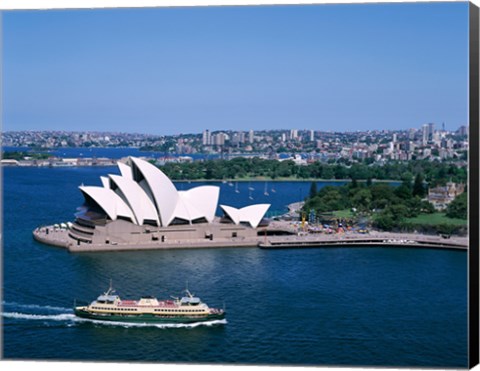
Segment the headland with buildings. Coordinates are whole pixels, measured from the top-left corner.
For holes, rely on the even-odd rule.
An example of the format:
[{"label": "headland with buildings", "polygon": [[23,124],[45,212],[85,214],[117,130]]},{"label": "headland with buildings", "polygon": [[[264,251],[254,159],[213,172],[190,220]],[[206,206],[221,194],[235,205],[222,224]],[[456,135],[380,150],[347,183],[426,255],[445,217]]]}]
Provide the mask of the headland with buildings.
[{"label": "headland with buildings", "polygon": [[227,159],[239,156],[249,156],[276,159],[291,157],[299,164],[315,161],[349,161],[354,162],[367,160],[372,163],[384,163],[392,160],[403,161],[419,159],[449,161],[466,161],[468,148],[468,127],[464,125],[454,128],[449,128],[444,124],[427,123],[418,128],[413,128],[406,130],[376,130],[345,132],[334,130],[328,131],[288,129],[284,130],[256,130],[242,131],[220,130],[212,131],[207,129],[198,134],[182,134],[166,136],[132,133],[50,131],[16,131],[2,133],[2,145],[6,147],[21,147],[34,149],[38,151],[60,148],[134,148],[178,156],[216,156]]}]

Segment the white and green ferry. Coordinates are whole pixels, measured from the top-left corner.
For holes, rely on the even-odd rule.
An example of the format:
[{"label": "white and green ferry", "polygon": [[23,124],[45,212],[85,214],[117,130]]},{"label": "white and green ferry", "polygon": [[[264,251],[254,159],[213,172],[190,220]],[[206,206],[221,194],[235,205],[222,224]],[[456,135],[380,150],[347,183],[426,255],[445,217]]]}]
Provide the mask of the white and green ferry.
[{"label": "white and green ferry", "polygon": [[75,306],[74,309],[75,316],[96,320],[125,322],[148,323],[191,323],[218,320],[225,318],[225,309],[210,308],[197,297],[191,294],[188,289],[184,290],[186,295],[181,298],[173,298],[173,300],[158,300],[151,296],[146,296],[142,297],[138,300],[123,300],[117,295],[115,295],[111,285],[109,289],[95,300],[86,306]]}]

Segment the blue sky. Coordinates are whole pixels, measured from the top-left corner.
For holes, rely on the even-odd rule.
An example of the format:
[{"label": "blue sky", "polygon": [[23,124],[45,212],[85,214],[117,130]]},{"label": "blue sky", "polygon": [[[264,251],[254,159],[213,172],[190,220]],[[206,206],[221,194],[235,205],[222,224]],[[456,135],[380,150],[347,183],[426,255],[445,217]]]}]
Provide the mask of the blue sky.
[{"label": "blue sky", "polygon": [[3,11],[3,130],[84,130],[138,132],[164,135],[186,133],[198,133],[205,129],[259,130],[268,129],[360,130],[417,128],[426,122],[446,123],[447,129],[455,129],[468,122],[468,3],[405,3],[401,4],[372,4],[128,9],[93,10]]}]

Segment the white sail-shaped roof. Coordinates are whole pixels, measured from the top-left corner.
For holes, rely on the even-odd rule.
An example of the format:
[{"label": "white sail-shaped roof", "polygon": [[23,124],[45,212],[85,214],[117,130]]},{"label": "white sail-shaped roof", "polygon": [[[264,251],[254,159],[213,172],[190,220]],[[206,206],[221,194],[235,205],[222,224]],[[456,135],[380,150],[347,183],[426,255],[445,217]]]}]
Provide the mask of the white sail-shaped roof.
[{"label": "white sail-shaped roof", "polygon": [[174,214],[179,198],[178,192],[173,184],[165,174],[154,165],[134,157],[130,157],[132,163],[136,166],[143,176],[147,184],[154,199],[156,205],[155,205],[160,216],[161,225],[166,226],[174,219]]},{"label": "white sail-shaped roof", "polygon": [[127,204],[122,200],[122,198],[113,191],[104,187],[90,186],[79,186],[80,190],[87,195],[93,199],[103,210],[108,216],[112,220],[116,220],[119,216],[124,217],[129,219],[135,224],[135,219],[133,214],[131,210]]},{"label": "white sail-shaped roof", "polygon": [[100,176],[103,187],[108,189],[109,187],[110,189],[110,181],[108,177],[102,176]]},{"label": "white sail-shaped roof", "polygon": [[220,188],[217,186],[199,186],[186,191],[179,192],[181,200],[186,204],[192,216],[190,220],[193,220],[204,217],[208,222],[212,222],[214,219],[219,197]]},{"label": "white sail-shaped roof", "polygon": [[122,177],[133,180],[132,170],[131,167],[124,163],[119,161],[117,164],[118,166]]},{"label": "white sail-shaped roof", "polygon": [[224,205],[219,205],[222,209],[230,218],[235,224],[239,224],[242,222],[246,222],[250,224],[253,228],[257,227],[270,206],[270,204],[255,204],[242,208],[238,209],[233,207]]},{"label": "white sail-shaped roof", "polygon": [[143,225],[145,220],[150,220],[155,221],[157,225],[160,225],[158,214],[154,205],[150,199],[140,186],[140,185],[131,178],[127,178],[123,176],[115,175],[109,175],[111,181],[115,183],[125,197],[126,202],[133,212],[138,224]]},{"label": "white sail-shaped roof", "polygon": [[[101,176],[102,187],[80,186],[81,191],[90,198],[107,214],[110,219],[115,220],[119,217],[130,219],[133,223],[141,225],[153,222],[159,226],[168,226],[176,219],[175,223],[180,222],[192,223],[205,221],[210,223],[214,221],[219,197],[220,188],[216,186],[199,186],[186,191],[178,191],[172,182],[162,171],[152,164],[139,158],[129,157],[127,164],[118,161],[118,165],[121,175],[109,175],[109,177]],[[257,227],[270,206],[269,204],[257,204],[238,209],[230,206],[220,205],[224,212],[235,224],[249,223],[253,228]]]},{"label": "white sail-shaped roof", "polygon": [[181,192],[179,192],[179,199],[175,208],[174,213],[172,217],[172,221],[176,218],[184,220],[190,222],[195,219],[199,218],[203,215],[202,214],[201,212],[197,210],[186,202],[184,200],[181,194]]},{"label": "white sail-shaped roof", "polygon": [[224,212],[226,213],[233,222],[235,224],[240,224],[240,209],[224,205],[220,205],[220,206]]}]

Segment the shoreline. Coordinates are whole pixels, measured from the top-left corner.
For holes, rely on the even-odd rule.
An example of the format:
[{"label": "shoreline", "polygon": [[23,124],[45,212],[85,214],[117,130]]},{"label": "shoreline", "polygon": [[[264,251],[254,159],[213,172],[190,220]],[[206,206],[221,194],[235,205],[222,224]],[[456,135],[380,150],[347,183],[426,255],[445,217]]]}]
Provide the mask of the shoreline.
[{"label": "shoreline", "polygon": [[251,238],[220,238],[216,240],[194,239],[188,239],[165,242],[133,243],[99,244],[76,244],[68,235],[68,229],[55,229],[51,226],[47,226],[51,229],[51,233],[45,233],[45,228],[38,228],[33,231],[33,238],[37,241],[47,245],[64,248],[73,253],[84,252],[107,252],[188,249],[228,248],[233,247],[254,247],[271,250],[289,248],[301,249],[306,248],[372,247],[378,247],[431,248],[447,250],[468,251],[468,237],[452,237],[447,239],[439,236],[432,236],[416,234],[381,232],[373,231],[368,234],[351,233],[328,235],[315,234],[279,236],[259,236]]},{"label": "shoreline", "polygon": [[[251,177],[253,178],[231,179],[189,179],[191,180],[183,179],[172,179],[173,182],[184,183],[211,182],[219,182],[223,183],[234,182],[274,182],[272,183],[281,182],[310,182],[347,183],[351,182],[351,178],[342,179],[302,178],[280,178],[276,179],[260,178]],[[77,165],[73,166],[68,165],[64,166],[21,165],[16,165],[2,164],[2,168],[40,168],[44,169],[87,168],[95,168],[116,167],[116,164]],[[372,183],[401,183],[401,180],[385,179],[378,180],[376,179],[372,179]],[[357,179],[357,182],[363,183],[367,182],[367,179]]]}]

